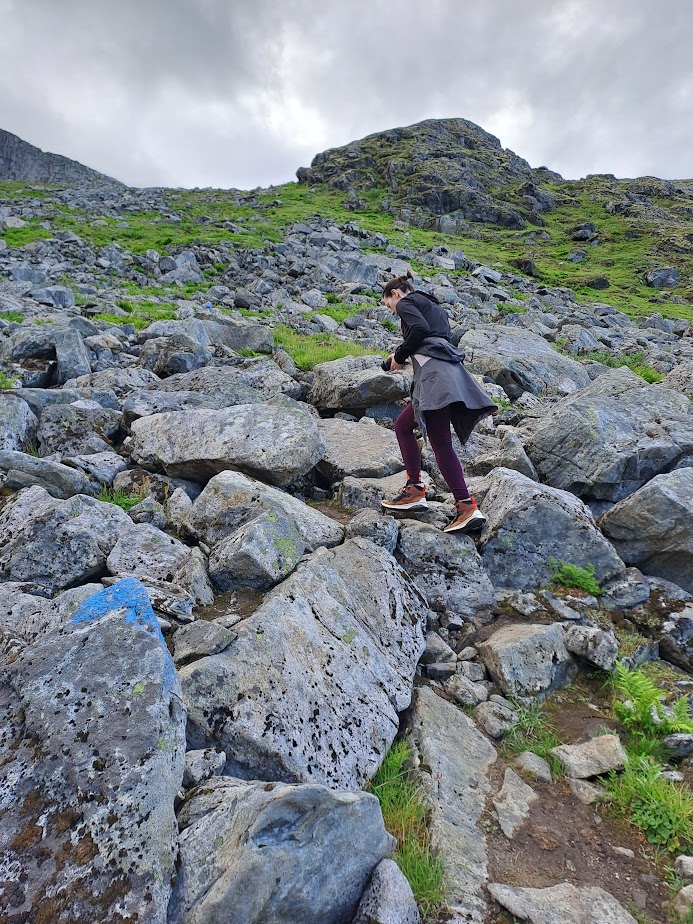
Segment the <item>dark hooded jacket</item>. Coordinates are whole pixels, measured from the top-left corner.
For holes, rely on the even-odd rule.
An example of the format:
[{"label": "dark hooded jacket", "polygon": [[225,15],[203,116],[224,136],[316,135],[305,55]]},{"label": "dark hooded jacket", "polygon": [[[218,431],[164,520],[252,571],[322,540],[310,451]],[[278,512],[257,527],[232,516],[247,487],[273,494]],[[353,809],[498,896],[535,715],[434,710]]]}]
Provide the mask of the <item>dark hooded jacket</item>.
[{"label": "dark hooded jacket", "polygon": [[[404,340],[394,353],[395,361],[402,365],[411,356],[414,372],[412,391],[412,403],[417,423],[425,436],[425,412],[450,406],[451,422],[462,444],[466,442],[477,423],[484,417],[496,411],[497,407],[462,365],[464,353],[452,344],[447,314],[435,299],[417,291],[402,297],[395,308],[400,319]],[[417,353],[431,358],[422,365],[414,358]]]}]

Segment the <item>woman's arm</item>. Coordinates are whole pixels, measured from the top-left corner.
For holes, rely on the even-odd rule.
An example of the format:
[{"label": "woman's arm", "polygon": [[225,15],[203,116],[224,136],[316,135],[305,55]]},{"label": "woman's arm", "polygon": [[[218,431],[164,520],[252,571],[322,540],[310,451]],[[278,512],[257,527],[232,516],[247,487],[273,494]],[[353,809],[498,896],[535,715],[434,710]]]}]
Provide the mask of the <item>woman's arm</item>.
[{"label": "woman's arm", "polygon": [[401,365],[414,354],[424,339],[430,332],[430,326],[421,313],[411,301],[405,297],[397,303],[396,311],[407,331],[407,335],[404,341],[396,350],[394,354],[395,361]]}]

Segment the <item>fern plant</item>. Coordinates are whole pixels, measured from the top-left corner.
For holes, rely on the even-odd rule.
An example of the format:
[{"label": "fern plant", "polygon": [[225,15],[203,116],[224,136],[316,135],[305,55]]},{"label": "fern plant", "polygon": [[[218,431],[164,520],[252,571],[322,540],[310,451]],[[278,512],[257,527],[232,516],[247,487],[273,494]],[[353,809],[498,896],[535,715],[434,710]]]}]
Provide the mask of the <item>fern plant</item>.
[{"label": "fern plant", "polygon": [[690,715],[687,695],[682,696],[668,706],[664,703],[665,693],[648,677],[638,670],[629,670],[619,663],[616,668],[611,681],[620,699],[614,703],[614,712],[623,725],[634,734],[658,738],[676,732],[693,733],[693,721]]}]

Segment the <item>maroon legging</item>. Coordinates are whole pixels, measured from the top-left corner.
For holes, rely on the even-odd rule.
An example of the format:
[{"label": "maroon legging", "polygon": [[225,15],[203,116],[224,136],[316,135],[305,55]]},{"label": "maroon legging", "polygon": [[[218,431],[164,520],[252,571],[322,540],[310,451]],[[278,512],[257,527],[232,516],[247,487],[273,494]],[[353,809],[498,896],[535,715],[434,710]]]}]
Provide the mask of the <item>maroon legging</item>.
[{"label": "maroon legging", "polygon": [[[450,408],[446,407],[441,409],[425,412],[425,418],[427,434],[441,472],[456,500],[464,500],[470,497],[459,459],[452,446]],[[421,459],[419,447],[414,435],[415,419],[411,402],[396,419],[394,427],[409,480],[415,483],[419,483],[421,475],[420,471]]]}]

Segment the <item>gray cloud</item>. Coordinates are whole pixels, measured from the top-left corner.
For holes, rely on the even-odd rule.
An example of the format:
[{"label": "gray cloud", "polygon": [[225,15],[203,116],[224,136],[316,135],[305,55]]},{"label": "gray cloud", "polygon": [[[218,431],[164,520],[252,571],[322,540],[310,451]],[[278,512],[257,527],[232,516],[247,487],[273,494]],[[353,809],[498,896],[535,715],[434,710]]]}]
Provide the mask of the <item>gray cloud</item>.
[{"label": "gray cloud", "polygon": [[214,185],[247,188],[287,180],[318,151],[390,127],[432,117],[461,116],[478,123],[534,165],[545,164],[571,178],[595,172],[680,178],[693,176],[693,11],[688,0],[507,0],[473,3],[441,0],[235,0],[0,0],[0,125],[45,149],[62,153],[137,185]]}]

